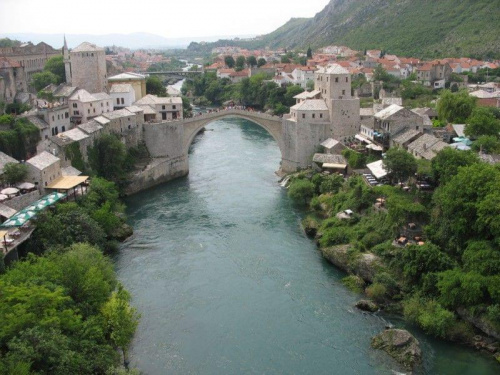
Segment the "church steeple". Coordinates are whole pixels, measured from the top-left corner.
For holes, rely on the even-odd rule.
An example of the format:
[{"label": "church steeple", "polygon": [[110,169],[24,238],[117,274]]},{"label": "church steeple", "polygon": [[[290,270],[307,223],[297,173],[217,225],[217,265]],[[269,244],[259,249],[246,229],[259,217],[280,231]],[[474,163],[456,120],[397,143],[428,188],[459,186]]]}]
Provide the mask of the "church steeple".
[{"label": "church steeple", "polygon": [[70,57],[66,39],[65,34],[64,36],[63,56],[63,59],[65,67],[66,83],[70,85],[71,85],[72,80],[71,69]]}]

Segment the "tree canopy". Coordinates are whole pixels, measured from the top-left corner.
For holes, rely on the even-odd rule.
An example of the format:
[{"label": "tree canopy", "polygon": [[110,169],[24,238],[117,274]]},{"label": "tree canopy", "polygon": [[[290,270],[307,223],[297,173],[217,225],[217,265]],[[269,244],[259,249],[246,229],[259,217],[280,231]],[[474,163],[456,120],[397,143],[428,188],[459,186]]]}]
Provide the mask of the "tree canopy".
[{"label": "tree canopy", "polygon": [[414,175],[417,171],[417,163],[415,158],[408,152],[401,148],[397,148],[393,147],[388,150],[386,154],[385,159],[383,159],[383,163],[386,169],[393,179],[400,181],[406,181],[409,177]]},{"label": "tree canopy", "polygon": [[438,101],[437,108],[439,119],[450,123],[461,124],[465,123],[473,111],[476,106],[476,98],[468,94],[467,90],[461,90],[454,93],[449,90],[443,90]]},{"label": "tree canopy", "polygon": [[472,138],[478,138],[481,136],[492,136],[500,138],[500,119],[497,119],[491,109],[486,107],[478,107],[474,108],[468,120],[464,131],[466,135]]},{"label": "tree canopy", "polygon": [[227,67],[229,68],[233,68],[235,65],[235,61],[233,57],[229,55],[224,57],[224,61]]},{"label": "tree canopy", "polygon": [[17,184],[15,183],[23,182],[27,176],[28,172],[28,168],[25,164],[17,163],[8,163],[5,164],[2,176],[2,180],[6,183],[10,185]]},{"label": "tree canopy", "polygon": [[163,83],[158,77],[154,76],[151,76],[147,78],[146,83],[146,90],[147,94],[150,94],[155,95],[159,97],[166,97],[167,93],[166,88]]}]

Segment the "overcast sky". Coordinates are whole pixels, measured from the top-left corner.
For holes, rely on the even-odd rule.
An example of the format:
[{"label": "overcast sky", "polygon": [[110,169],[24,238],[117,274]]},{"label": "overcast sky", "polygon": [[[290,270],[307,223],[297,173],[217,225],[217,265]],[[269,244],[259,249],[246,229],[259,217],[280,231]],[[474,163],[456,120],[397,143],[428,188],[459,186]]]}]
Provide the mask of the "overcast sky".
[{"label": "overcast sky", "polygon": [[19,33],[24,32],[37,33],[97,34],[147,32],[160,35],[168,38],[217,36],[224,35],[256,35],[271,32],[293,17],[311,17],[323,9],[330,0],[156,0],[0,0],[0,33]]}]

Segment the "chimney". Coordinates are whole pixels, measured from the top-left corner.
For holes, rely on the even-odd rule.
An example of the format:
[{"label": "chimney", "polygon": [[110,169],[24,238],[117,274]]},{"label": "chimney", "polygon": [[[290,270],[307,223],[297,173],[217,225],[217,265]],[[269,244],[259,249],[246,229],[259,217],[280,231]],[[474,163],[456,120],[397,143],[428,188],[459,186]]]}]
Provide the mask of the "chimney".
[{"label": "chimney", "polygon": [[427,150],[427,146],[425,142],[423,145],[423,150],[426,151]]}]

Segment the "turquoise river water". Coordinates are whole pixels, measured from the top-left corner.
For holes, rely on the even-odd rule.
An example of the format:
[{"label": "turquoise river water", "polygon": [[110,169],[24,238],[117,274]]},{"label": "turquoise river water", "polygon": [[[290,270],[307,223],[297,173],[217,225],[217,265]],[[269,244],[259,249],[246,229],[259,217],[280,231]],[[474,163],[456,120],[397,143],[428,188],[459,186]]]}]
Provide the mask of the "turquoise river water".
[{"label": "turquoise river water", "polygon": [[[245,120],[229,119],[210,124],[205,132],[197,137],[191,148],[189,176],[133,196],[127,200],[129,221],[134,227],[135,235],[123,245],[115,261],[119,277],[132,294],[133,302],[142,316],[130,354],[132,365],[149,374],[393,374],[401,369],[383,353],[370,349],[370,338],[382,330],[388,320],[397,327],[405,324],[398,319],[363,313],[352,307],[360,296],[347,290],[340,281],[344,274],[323,259],[313,242],[300,229],[301,212],[292,205],[274,172],[279,168],[280,153],[276,143],[265,130]],[[418,374],[480,375],[499,374],[499,368],[493,361],[465,348],[430,339],[414,328],[409,327],[421,342],[425,361]]]}]

